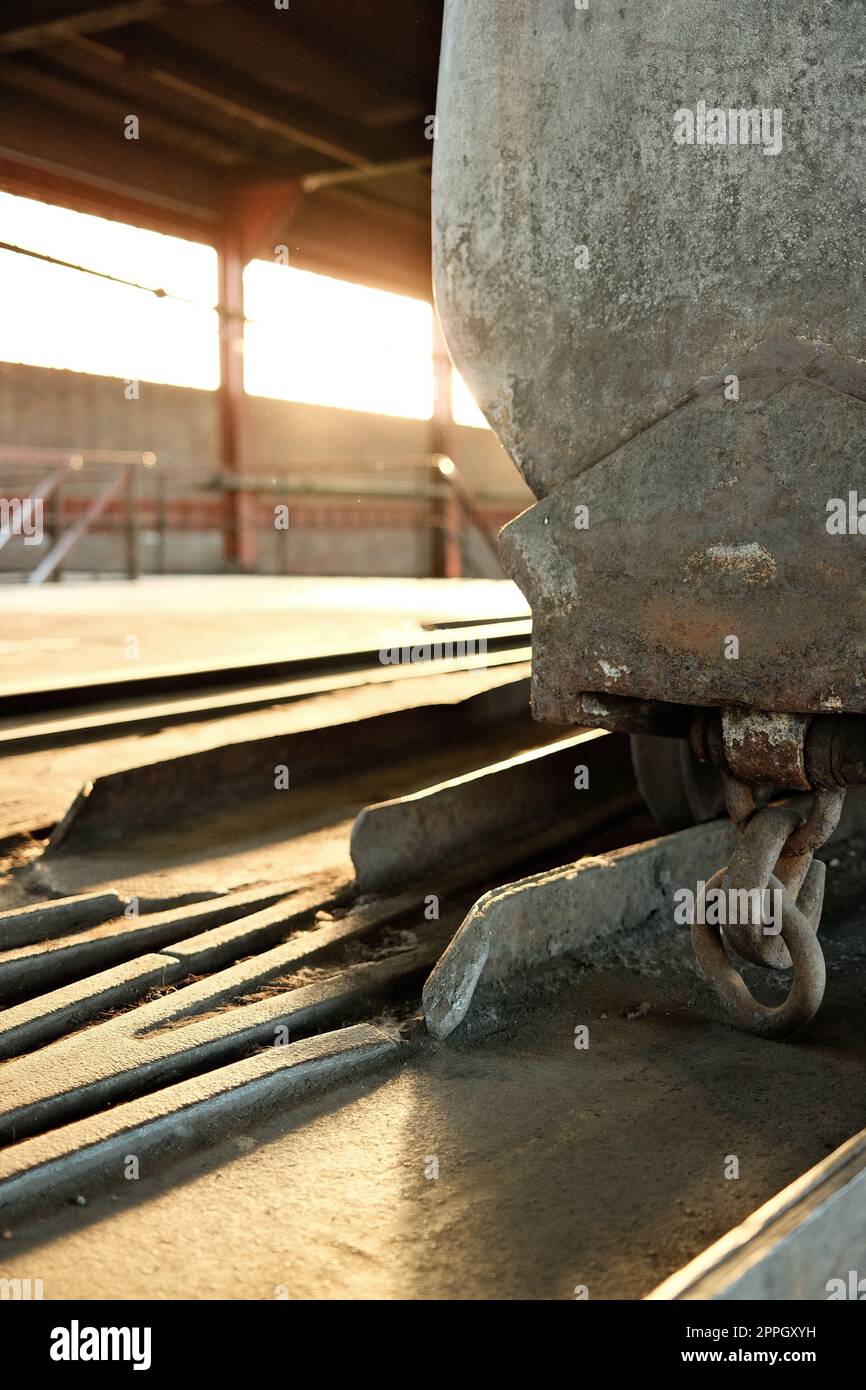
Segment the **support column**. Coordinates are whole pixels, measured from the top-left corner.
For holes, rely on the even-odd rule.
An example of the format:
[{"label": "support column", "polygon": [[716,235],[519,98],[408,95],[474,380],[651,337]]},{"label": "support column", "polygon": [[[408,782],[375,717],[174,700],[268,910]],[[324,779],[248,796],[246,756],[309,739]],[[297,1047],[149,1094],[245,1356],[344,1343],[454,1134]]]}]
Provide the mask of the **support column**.
[{"label": "support column", "polygon": [[[243,269],[253,256],[272,257],[276,238],[283,241],[304,193],[299,180],[270,181],[233,189],[226,197],[222,232],[219,247],[220,356],[220,439],[222,471],[240,478],[254,470],[251,458],[247,403],[244,388],[244,322]],[[256,532],[257,498],[238,489],[226,495],[224,550],[226,561],[243,571],[254,571],[257,557]]]},{"label": "support column", "polygon": [[[238,219],[227,220],[218,250],[219,262],[220,386],[219,392],[221,471],[240,478],[248,467],[246,404],[244,389],[244,309],[243,292],[244,236]],[[224,557],[229,563],[244,571],[253,571],[256,562],[254,500],[240,490],[230,490],[225,497]]]}]

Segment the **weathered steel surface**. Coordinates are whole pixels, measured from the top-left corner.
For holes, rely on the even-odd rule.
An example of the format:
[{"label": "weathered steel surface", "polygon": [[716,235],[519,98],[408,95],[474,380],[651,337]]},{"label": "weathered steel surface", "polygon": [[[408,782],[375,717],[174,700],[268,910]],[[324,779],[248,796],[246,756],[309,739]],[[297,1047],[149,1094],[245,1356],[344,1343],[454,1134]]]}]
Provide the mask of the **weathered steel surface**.
[{"label": "weathered steel surface", "polygon": [[291,786],[303,786],[347,769],[361,770],[394,757],[396,749],[402,756],[438,741],[469,740],[481,729],[524,717],[528,692],[526,679],[508,672],[496,675],[489,687],[467,697],[463,689],[425,706],[420,692],[412,705],[354,720],[348,710],[337,714],[333,721],[262,738],[245,739],[108,773],[85,785],[52,833],[47,852],[77,853],[158,827],[188,822],[191,806],[237,810],[244,803],[271,796],[277,806],[285,792],[275,789],[274,771],[279,764],[291,769]]},{"label": "weathered steel surface", "polygon": [[[693,947],[702,972],[713,985],[736,1025],[765,1038],[782,1038],[798,1030],[810,1022],[820,1006],[826,983],[826,972],[823,954],[817,939],[817,919],[802,912],[775,876],[771,875],[768,881],[772,890],[782,891],[784,904],[781,939],[788,951],[794,967],[794,974],[789,993],[780,1005],[765,1005],[756,999],[725,951],[719,927],[695,920],[691,929]],[[820,911],[824,878],[824,864],[819,862],[813,865],[811,871],[819,880],[816,888],[807,887],[810,899],[816,900]],[[706,893],[710,894],[724,885],[726,870],[719,870],[706,885]]]},{"label": "weathered steel surface", "polygon": [[655,1289],[648,1297],[655,1300],[862,1300],[862,1289],[857,1272],[866,1240],[866,1133],[861,1131]]},{"label": "weathered steel surface", "polygon": [[722,728],[727,766],[732,775],[742,782],[753,783],[765,782],[777,787],[810,791],[804,760],[806,734],[809,722],[806,716],[788,715],[768,716],[761,712],[731,709],[722,713]]},{"label": "weathered steel surface", "polygon": [[[866,405],[816,383],[767,381],[744,384],[739,403],[716,394],[703,396],[618,450],[610,459],[562,486],[508,526],[501,537],[505,562],[533,605],[533,705],[537,718],[565,723],[580,708],[585,690],[698,705],[742,705],[770,712],[866,711],[866,535],[827,532],[827,499],[846,498],[866,450]],[[578,506],[589,508],[586,530],[574,526]]]},{"label": "weathered steel surface", "polygon": [[[572,0],[446,0],[434,151],[434,261],[437,301],[450,352],[536,495],[544,495],[610,453],[628,438],[674,410],[700,379],[716,376],[725,362],[763,341],[773,325],[856,360],[863,356],[863,299],[852,291],[863,259],[864,129],[861,77],[866,50],[866,12],[857,4],[811,7],[808,19],[783,0],[730,0],[720,38],[715,0],[629,0],[577,10]],[[781,109],[782,149],[770,158],[758,146],[677,145],[675,113],[703,98],[709,106]],[[578,245],[590,252],[587,269],[575,269]]]},{"label": "weathered steel surface", "polygon": [[806,774],[813,787],[854,786],[866,783],[866,721],[819,715],[812,721],[806,738],[805,757]]},{"label": "weathered steel surface", "polygon": [[[627,762],[622,738],[595,730],[582,733],[408,795],[368,806],[360,811],[352,829],[351,852],[361,892],[374,892],[435,875],[438,882],[443,869],[517,840],[525,841],[548,826],[570,822],[585,808],[601,821],[605,803],[622,806],[617,794],[628,790]],[[582,790],[575,775],[579,766],[586,771]]]},{"label": "weathered steel surface", "polygon": [[698,880],[707,862],[727,857],[732,841],[732,827],[725,821],[716,821],[603,856],[583,858],[576,863],[514,882],[485,894],[471,910],[424,985],[423,998],[426,1026],[438,1040],[447,1037],[466,1017],[480,983],[482,993],[505,986],[513,992],[532,970],[564,955],[589,960],[598,942],[611,935],[644,925],[653,914],[673,916],[673,894],[678,887]]},{"label": "weathered steel surface", "polygon": [[[731,894],[763,894],[769,887],[771,875],[777,872],[781,855],[795,829],[803,823],[802,812],[793,806],[768,806],[754,813],[748,822],[739,827],[739,838],[727,867],[722,873],[721,886]],[[750,922],[727,922],[722,928],[723,939],[744,959],[775,969],[789,969],[792,963],[790,953],[779,935],[764,932],[763,925],[752,917]],[[822,905],[824,885],[823,868],[821,864],[819,881],[813,876],[813,892],[809,911],[800,897],[797,904],[817,930]]]},{"label": "weathered steel surface", "polygon": [[[861,297],[853,291],[863,262],[864,114],[857,88],[866,50],[866,10],[853,4],[822,9],[807,21],[780,0],[761,5],[733,0],[723,42],[708,42],[718,17],[711,0],[675,6],[661,0],[576,10],[571,0],[543,6],[510,0],[447,0],[434,169],[436,299],[451,352],[500,438],[540,501],[503,532],[504,560],[534,608],[534,713],[557,723],[576,718],[584,691],[705,706],[738,705],[786,713],[866,710],[865,536],[827,532],[827,503],[856,489],[866,442],[866,338]],[[775,121],[779,141],[679,144],[674,138],[678,114],[703,102],[724,109],[759,108]]]},{"label": "weathered steel surface", "polygon": [[717,768],[707,761],[699,761],[688,740],[656,737],[649,735],[632,735],[630,741],[632,764],[638,787],[644,802],[663,832],[669,833],[700,823],[715,819],[723,813],[725,800],[723,780]]}]

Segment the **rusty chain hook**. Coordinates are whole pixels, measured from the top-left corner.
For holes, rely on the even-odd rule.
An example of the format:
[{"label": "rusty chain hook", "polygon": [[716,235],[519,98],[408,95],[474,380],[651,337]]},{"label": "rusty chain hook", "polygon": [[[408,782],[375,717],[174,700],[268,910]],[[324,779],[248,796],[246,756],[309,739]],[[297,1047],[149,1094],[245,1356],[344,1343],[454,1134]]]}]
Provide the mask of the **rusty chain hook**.
[{"label": "rusty chain hook", "polygon": [[[823,901],[825,865],[813,859],[814,851],[827,841],[838,823],[844,799],[844,788],[834,788],[759,808],[751,787],[726,775],[726,801],[739,838],[728,865],[714,874],[702,891],[691,932],[694,951],[701,970],[714,987],[737,1025],[765,1037],[783,1037],[808,1023],[820,1005],[826,981],[824,958],[817,935]],[[713,925],[705,922],[705,896],[719,887],[728,894],[728,902],[761,901],[766,890],[780,892],[782,907],[781,931],[770,935],[760,920]],[[788,996],[780,1006],[767,1006],[756,1000],[725,950],[725,943],[746,960],[777,970],[793,967],[794,976]]]}]

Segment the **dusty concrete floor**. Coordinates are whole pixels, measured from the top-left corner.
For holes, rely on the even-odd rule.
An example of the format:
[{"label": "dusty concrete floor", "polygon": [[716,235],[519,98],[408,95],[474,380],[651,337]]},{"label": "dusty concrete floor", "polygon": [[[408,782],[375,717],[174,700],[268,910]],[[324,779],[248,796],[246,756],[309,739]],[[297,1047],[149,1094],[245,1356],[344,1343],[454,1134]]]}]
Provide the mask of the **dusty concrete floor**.
[{"label": "dusty concrete floor", "polygon": [[[545,973],[508,1012],[482,1014],[476,1032],[461,1030],[442,1046],[427,1042],[398,1066],[284,1113],[263,1114],[256,1126],[215,1134],[213,1148],[164,1166],[0,1237],[0,1276],[42,1278],[47,1298],[351,1298],[568,1299],[584,1284],[593,1298],[639,1297],[864,1125],[866,958],[863,853],[846,848],[830,874],[825,930],[830,982],[822,1012],[801,1038],[779,1045],[739,1034],[721,1022],[715,998],[697,975],[686,936],[656,925],[610,944],[591,970]],[[401,785],[372,791],[365,782],[308,808],[287,860],[286,826],[247,824],[245,841],[226,845],[218,823],[203,818],[190,846],[150,837],[124,852],[55,862],[56,892],[127,880],[139,887],[170,860],[169,878],[153,878],[153,891],[189,887],[204,858],[207,883],[284,877],[292,863],[317,864],[342,882],[349,872],[345,851],[350,815],[370,794],[394,795]],[[7,770],[24,818],[46,802],[44,754]],[[55,764],[57,778],[72,787],[93,764],[94,744]],[[167,754],[191,732],[174,730],[132,742],[137,750]],[[125,740],[98,745],[107,766],[137,761]],[[574,1049],[574,1028],[589,1024],[590,1048]],[[725,1179],[725,1161],[733,1153],[740,1159],[740,1179]],[[270,714],[253,716],[256,733],[270,731]],[[206,740],[234,729],[209,727]],[[432,756],[439,781],[443,753]]]},{"label": "dusty concrete floor", "polygon": [[[862,1070],[866,1059],[866,919],[861,903],[866,880],[860,852],[843,851],[846,863],[831,871],[827,917],[828,989],[822,1012],[801,1038],[780,1045],[737,1033],[721,1021],[715,999],[694,971],[686,932],[654,927],[611,943],[594,969],[541,975],[510,1024],[473,1041],[464,1030],[387,1071],[220,1140],[215,1147],[17,1232],[0,1247],[2,1274],[44,1278],[46,1297],[200,1298],[569,1299],[581,1283],[593,1298],[640,1297],[864,1124]],[[574,1049],[574,1027],[589,1024],[590,1049]],[[732,1153],[740,1159],[740,1180],[725,1179],[725,1162]],[[436,1158],[439,1178],[427,1177]]]},{"label": "dusty concrete floor", "polygon": [[71,581],[39,587],[3,585],[0,654],[3,670],[2,693],[103,676],[126,678],[155,668],[261,659],[277,660],[383,644],[383,633],[399,631],[403,622],[453,622],[529,615],[526,602],[511,581],[241,576],[164,576],[135,581]]}]

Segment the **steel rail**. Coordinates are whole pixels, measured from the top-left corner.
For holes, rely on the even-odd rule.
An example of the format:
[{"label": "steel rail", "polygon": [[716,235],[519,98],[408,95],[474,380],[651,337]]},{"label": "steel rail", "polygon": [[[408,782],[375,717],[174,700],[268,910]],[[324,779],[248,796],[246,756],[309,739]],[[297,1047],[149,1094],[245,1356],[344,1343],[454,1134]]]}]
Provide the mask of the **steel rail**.
[{"label": "steel rail", "polygon": [[[379,649],[366,645],[299,657],[252,660],[248,658],[216,665],[203,663],[159,668],[146,673],[121,677],[109,675],[9,690],[0,690],[0,720],[14,715],[106,705],[115,701],[137,700],[178,693],[248,687],[306,676],[356,671],[381,665]],[[504,652],[526,647],[532,627],[529,619],[422,630],[412,636],[412,645],[471,643],[473,652],[483,640],[485,652]],[[434,661],[416,663],[435,669]]]}]

